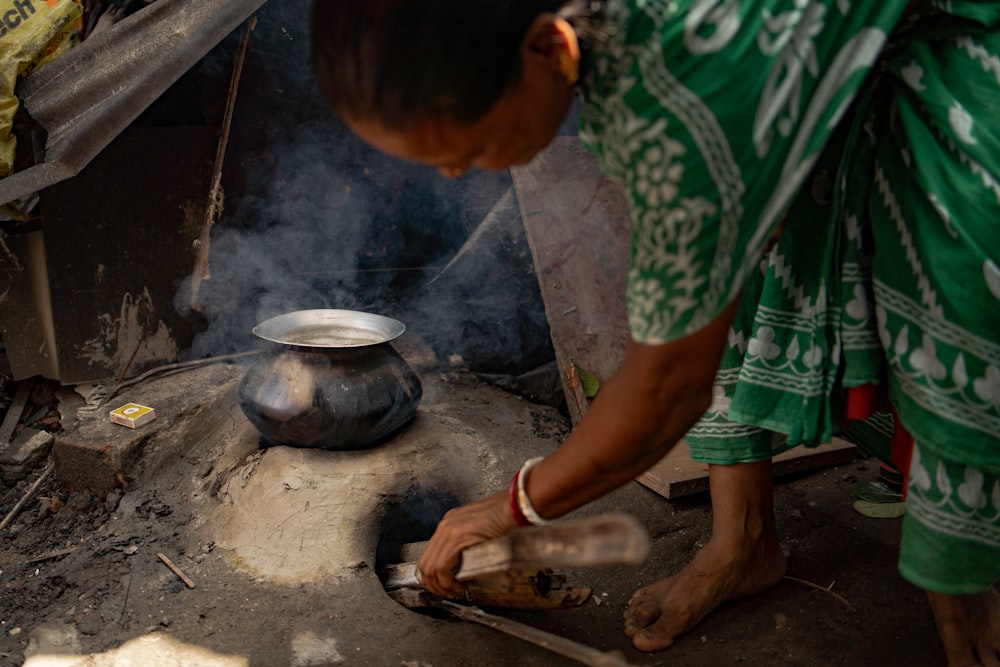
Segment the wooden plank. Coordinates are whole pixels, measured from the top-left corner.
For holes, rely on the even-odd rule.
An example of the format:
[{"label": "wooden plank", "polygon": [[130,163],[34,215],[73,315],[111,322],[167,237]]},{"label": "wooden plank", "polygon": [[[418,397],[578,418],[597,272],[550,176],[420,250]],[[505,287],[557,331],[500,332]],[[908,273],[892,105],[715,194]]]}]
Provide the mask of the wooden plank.
[{"label": "wooden plank", "polygon": [[594,157],[585,151],[576,137],[559,137],[529,164],[511,170],[528,242],[533,258],[557,360],[562,371],[564,392],[573,422],[578,422],[588,406],[573,381],[573,367],[578,365],[605,382],[615,373],[624,358],[628,337],[624,298],[626,273],[628,265],[630,229],[626,202],[620,187],[603,177]]},{"label": "wooden plank", "polygon": [[[573,369],[578,366],[594,374],[602,384],[611,377],[623,361],[629,334],[624,299],[631,233],[626,201],[621,187],[605,179],[595,158],[584,150],[577,137],[559,137],[529,164],[511,170],[526,236],[532,254],[558,363],[562,371],[563,389],[573,424],[578,423],[589,405]],[[670,454],[636,480],[670,499],[708,490],[707,467],[692,460],[685,444],[681,441]],[[775,476],[835,465],[853,459],[854,446],[838,440],[817,448],[798,447],[774,458]]]},{"label": "wooden plank", "polygon": [[[638,477],[636,481],[666,498],[671,499],[707,492],[709,488],[708,465],[692,460],[686,447],[681,442],[663,459]],[[856,445],[835,437],[832,441],[814,448],[799,446],[773,457],[773,474],[775,478],[824,468],[850,462],[856,457]]]},{"label": "wooden plank", "polygon": [[2,452],[9,444],[14,431],[23,414],[25,408],[27,404],[35,379],[33,377],[18,382],[17,390],[0,427],[0,452]]}]

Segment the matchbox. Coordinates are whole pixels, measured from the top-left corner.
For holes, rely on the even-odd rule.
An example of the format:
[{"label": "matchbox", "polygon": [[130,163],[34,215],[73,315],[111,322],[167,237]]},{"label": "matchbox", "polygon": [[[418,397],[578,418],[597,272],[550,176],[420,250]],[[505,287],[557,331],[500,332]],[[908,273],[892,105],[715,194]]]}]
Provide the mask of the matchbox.
[{"label": "matchbox", "polygon": [[110,412],[110,418],[112,422],[132,428],[136,428],[145,424],[151,421],[155,418],[155,412],[153,408],[134,403],[129,403]]}]

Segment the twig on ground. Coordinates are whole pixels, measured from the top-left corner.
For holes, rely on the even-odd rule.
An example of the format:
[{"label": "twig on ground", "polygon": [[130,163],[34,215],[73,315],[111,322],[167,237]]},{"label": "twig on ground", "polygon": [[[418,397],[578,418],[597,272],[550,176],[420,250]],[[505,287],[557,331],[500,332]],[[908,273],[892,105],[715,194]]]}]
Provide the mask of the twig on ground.
[{"label": "twig on ground", "polygon": [[852,604],[846,599],[840,595],[832,591],[832,589],[836,581],[831,582],[829,586],[825,587],[809,581],[791,576],[785,575],[785,579],[797,582],[821,591],[827,592],[840,602],[846,606],[853,612],[855,609]]},{"label": "twig on ground", "polygon": [[124,626],[124,619],[127,611],[127,607],[132,583],[132,575],[130,572],[127,576],[128,581],[126,588],[120,616],[118,621],[120,626]]},{"label": "twig on ground", "polygon": [[77,545],[49,552],[40,556],[34,557],[25,562],[28,564],[32,564],[56,558],[69,554],[78,549],[78,545]]},{"label": "twig on ground", "polygon": [[0,530],[4,529],[15,517],[24,506],[38,490],[43,482],[52,472],[54,468],[54,462],[50,461],[39,478],[35,481],[25,494],[5,517],[0,524]]},{"label": "twig on ground", "polygon": [[186,584],[188,588],[195,588],[194,582],[164,554],[160,552],[156,552],[157,557],[175,574]]}]

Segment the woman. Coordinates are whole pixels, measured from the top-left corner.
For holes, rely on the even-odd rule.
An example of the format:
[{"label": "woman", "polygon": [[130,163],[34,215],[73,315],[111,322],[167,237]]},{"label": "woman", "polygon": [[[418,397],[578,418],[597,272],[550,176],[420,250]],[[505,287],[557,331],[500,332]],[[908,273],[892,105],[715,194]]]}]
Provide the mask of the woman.
[{"label": "woman", "polygon": [[517,471],[508,490],[445,514],[419,564],[424,583],[433,592],[451,596],[461,589],[451,576],[461,549],[516,527],[556,518],[624,484],[658,461],[686,433],[694,458],[709,463],[714,536],[681,573],[636,592],[625,614],[625,630],[639,650],[661,650],[725,600],[761,591],[781,581],[785,566],[775,527],[771,490],[772,431],[785,435],[784,446],[821,443],[865,398],[886,392],[907,434],[894,450],[910,477],[899,570],[927,592],[950,665],[1000,665],[1000,479],[1000,236],[993,227],[1000,211],[1000,131],[993,108],[1000,79],[1000,12],[995,3],[951,0],[944,9],[898,0],[856,4],[842,0],[712,0],[502,1],[320,0],[314,14],[315,66],[324,95],[353,131],[379,150],[434,166],[453,178],[471,167],[496,170],[527,162],[553,139],[578,88],[583,98],[580,133],[608,177],[624,182],[634,231],[627,295],[631,339],[621,370],[604,386],[585,417],[556,452]]}]

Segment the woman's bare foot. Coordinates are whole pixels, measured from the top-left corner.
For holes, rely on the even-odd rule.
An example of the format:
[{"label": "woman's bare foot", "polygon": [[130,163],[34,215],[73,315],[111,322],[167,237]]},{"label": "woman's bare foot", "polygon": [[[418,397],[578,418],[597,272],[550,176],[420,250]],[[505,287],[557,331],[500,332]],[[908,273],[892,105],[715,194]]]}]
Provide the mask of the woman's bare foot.
[{"label": "woman's bare foot", "polygon": [[639,651],[655,651],[669,647],[677,636],[692,629],[722,602],[767,590],[781,581],[785,572],[785,561],[777,536],[773,511],[770,461],[729,466],[710,466],[710,483],[713,506],[713,536],[680,573],[639,590],[632,596],[625,614],[625,632]]},{"label": "woman's bare foot", "polygon": [[965,595],[948,595],[925,591],[934,615],[939,635],[946,651],[949,667],[1000,667],[1000,594],[995,588],[983,594]]},{"label": "woman's bare foot", "polygon": [[746,550],[738,553],[732,549],[720,547],[714,537],[679,574],[641,589],[632,596],[625,614],[625,633],[632,638],[636,648],[643,651],[656,651],[669,647],[677,636],[692,629],[720,604],[728,600],[754,594],[772,587],[781,581],[785,572],[785,559],[776,540],[767,544],[748,545]]}]

